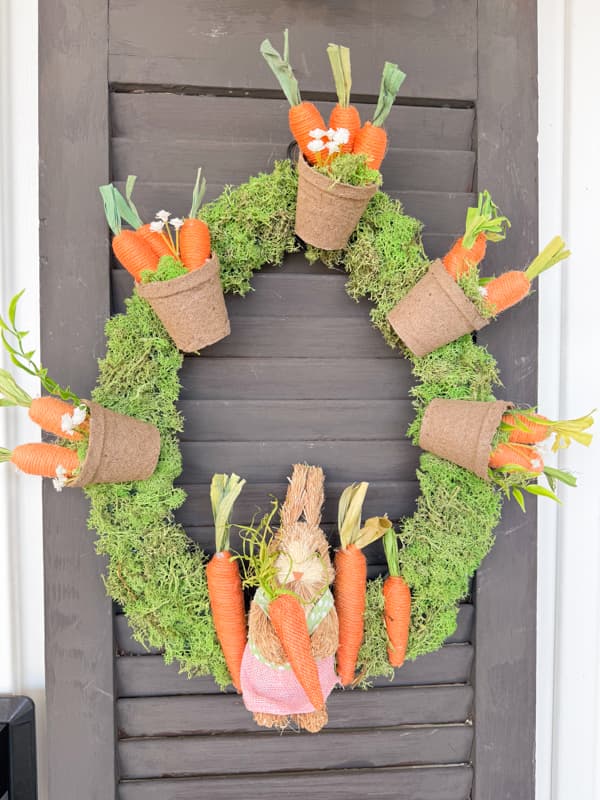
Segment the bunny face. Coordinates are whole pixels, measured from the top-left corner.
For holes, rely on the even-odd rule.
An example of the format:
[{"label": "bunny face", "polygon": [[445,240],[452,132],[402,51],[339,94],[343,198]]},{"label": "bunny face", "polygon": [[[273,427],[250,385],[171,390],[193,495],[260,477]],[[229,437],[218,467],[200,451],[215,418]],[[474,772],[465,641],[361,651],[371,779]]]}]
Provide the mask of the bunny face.
[{"label": "bunny face", "polygon": [[329,554],[329,545],[323,533],[319,528],[298,522],[276,535],[273,545],[278,554],[275,564],[279,584],[299,595],[303,599],[309,602],[318,597],[333,580],[334,573]]}]

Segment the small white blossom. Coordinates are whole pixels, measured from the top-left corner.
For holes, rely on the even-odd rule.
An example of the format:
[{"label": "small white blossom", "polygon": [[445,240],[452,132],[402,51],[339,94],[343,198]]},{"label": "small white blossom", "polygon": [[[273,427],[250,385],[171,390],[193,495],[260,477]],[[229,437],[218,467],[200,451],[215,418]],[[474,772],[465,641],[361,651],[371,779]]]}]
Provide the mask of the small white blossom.
[{"label": "small white blossom", "polygon": [[156,218],[160,220],[164,223],[166,223],[169,219],[171,215],[169,211],[161,210],[155,214]]},{"label": "small white blossom", "polygon": [[320,139],[316,139],[310,142],[309,142],[307,146],[310,151],[314,152],[318,152],[322,151],[325,147],[325,143]]},{"label": "small white blossom", "polygon": [[62,465],[58,465],[56,469],[56,478],[53,479],[53,484],[54,488],[57,492],[61,492],[65,486],[67,482],[68,475],[66,469]]},{"label": "small white blossom", "polygon": [[543,468],[543,464],[541,460],[542,459],[535,458],[537,459],[532,459],[531,464],[533,470],[540,470]]},{"label": "small white blossom", "polygon": [[329,128],[326,132],[325,134],[328,139],[333,140],[335,133],[335,129],[331,128]]},{"label": "small white blossom", "polygon": [[74,430],[83,423],[87,415],[87,410],[86,406],[82,404],[74,409],[73,414],[66,413],[61,416],[61,430],[66,434],[73,437]]},{"label": "small white blossom", "polygon": [[157,220],[150,223],[150,229],[152,232],[159,233],[163,230],[165,223]]},{"label": "small white blossom", "polygon": [[180,218],[174,218],[170,220],[170,224],[177,230],[181,228],[184,224],[184,220]]},{"label": "small white blossom", "polygon": [[342,127],[335,130],[331,139],[338,144],[343,145],[348,143],[350,135],[348,129]]},{"label": "small white blossom", "polygon": [[337,142],[333,141],[326,141],[325,146],[328,150],[330,154],[333,154],[339,152],[340,146]]},{"label": "small white blossom", "polygon": [[321,139],[328,135],[328,132],[319,128],[317,128],[310,131],[309,132],[309,136],[314,139]]},{"label": "small white blossom", "polygon": [[479,285],[478,290],[482,297],[487,297],[488,292],[486,287],[484,286],[480,286]]}]

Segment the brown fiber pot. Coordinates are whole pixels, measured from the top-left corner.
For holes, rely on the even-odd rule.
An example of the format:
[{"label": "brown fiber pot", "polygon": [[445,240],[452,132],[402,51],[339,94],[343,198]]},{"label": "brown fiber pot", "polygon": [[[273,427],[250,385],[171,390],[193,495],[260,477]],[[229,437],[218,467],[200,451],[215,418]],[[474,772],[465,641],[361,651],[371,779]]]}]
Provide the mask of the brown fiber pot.
[{"label": "brown fiber pot", "polygon": [[73,487],[82,487],[94,484],[119,483],[148,479],[153,473],[158,461],[160,450],[160,435],[158,429],[153,425],[107,409],[91,401],[84,401],[89,409],[90,434],[87,453],[79,474],[67,485]]},{"label": "brown fiber pot", "polygon": [[220,267],[217,255],[213,254],[202,267],[179,277],[166,281],[138,285],[137,289],[138,295],[148,301],[178,348],[185,352],[195,352],[219,341],[230,334],[230,324],[219,275]]},{"label": "brown fiber pot", "polygon": [[333,182],[332,179],[316,171],[301,157],[298,162],[298,187],[295,228],[296,234],[306,243],[325,250],[335,250],[345,248],[351,235],[355,229],[371,198],[376,192],[378,187],[374,184],[363,186],[355,186]]},{"label": "brown fiber pot", "polygon": [[500,424],[503,414],[512,407],[512,403],[501,401],[484,402],[464,400],[433,399],[429,404],[425,412],[422,422],[419,441],[419,446],[439,457],[450,461],[473,472],[484,480],[488,480],[488,464],[493,438]]},{"label": "brown fiber pot", "polygon": [[407,347],[417,356],[422,357],[442,346],[457,339],[465,334],[479,330],[490,322],[480,315],[476,307],[467,297],[452,277],[448,274],[440,260],[436,260],[431,265],[427,273],[388,314],[388,320],[394,330]]}]

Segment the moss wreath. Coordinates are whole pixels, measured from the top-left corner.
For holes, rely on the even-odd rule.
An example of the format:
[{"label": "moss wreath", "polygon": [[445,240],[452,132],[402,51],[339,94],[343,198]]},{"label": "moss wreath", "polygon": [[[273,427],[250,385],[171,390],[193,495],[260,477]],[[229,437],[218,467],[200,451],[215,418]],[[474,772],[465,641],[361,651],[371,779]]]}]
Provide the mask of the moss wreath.
[{"label": "moss wreath", "polygon": [[[85,491],[91,502],[89,526],[98,532],[96,551],[109,557],[105,584],[109,595],[123,607],[138,642],[162,650],[167,663],[177,660],[188,676],[211,674],[222,689],[231,682],[211,617],[205,572],[206,557],[174,519],[173,512],[185,502],[185,491],[173,485],[182,468],[178,437],[184,422],[176,407],[180,389],[179,374],[183,358],[148,304],[135,294],[126,301],[126,312],[110,319],[106,324],[107,354],[99,363],[99,379],[92,398],[107,408],[153,423],[161,432],[161,451],[157,469],[149,480],[134,483],[89,486]],[[493,544],[493,530],[500,518],[501,498],[499,491],[467,470],[429,454],[423,454],[417,474],[421,490],[414,515],[400,522],[402,575],[412,590],[412,610],[407,659],[438,649],[455,628],[458,604],[468,592],[469,580]],[[201,217],[209,224],[214,251],[219,255],[224,292],[246,295],[253,273],[264,265],[280,265],[286,254],[300,250],[294,231],[297,176],[291,161],[280,161],[271,173],[258,175],[237,188],[227,187],[219,198],[204,207]],[[380,191],[374,195],[345,251],[325,252],[308,247],[305,252],[310,263],[320,260],[330,267],[344,268],[349,277],[345,288],[352,299],[367,298],[373,303],[371,319],[390,346],[404,349],[387,321],[387,314],[426,272],[430,263],[421,245],[421,222],[404,214],[401,204]],[[495,359],[468,335],[420,359],[403,350],[419,383],[411,390],[416,414],[408,433],[416,444],[423,412],[432,397],[493,401],[492,387],[499,382]],[[387,637],[383,620],[382,577],[368,582],[364,642],[358,659],[364,687],[372,677],[394,675],[387,658]]]}]

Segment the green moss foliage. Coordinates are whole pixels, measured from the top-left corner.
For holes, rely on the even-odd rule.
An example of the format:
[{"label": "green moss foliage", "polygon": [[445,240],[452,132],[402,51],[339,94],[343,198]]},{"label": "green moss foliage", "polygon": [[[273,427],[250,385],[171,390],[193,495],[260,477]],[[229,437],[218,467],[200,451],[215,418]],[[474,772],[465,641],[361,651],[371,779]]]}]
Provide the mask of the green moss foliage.
[{"label": "green moss foliage", "polygon": [[330,178],[337,183],[343,183],[355,186],[361,186],[375,184],[379,186],[382,181],[381,173],[368,167],[366,163],[366,155],[360,154],[345,153],[337,157],[327,165],[321,166],[315,166],[315,169]]},{"label": "green moss foliage", "polygon": [[[108,353],[100,363],[100,379],[93,398],[107,407],[152,422],[161,430],[162,444],[158,470],[147,482],[88,488],[91,503],[90,526],[98,531],[97,552],[108,556],[107,591],[124,607],[138,640],[164,650],[166,661],[177,660],[188,673],[212,674],[221,686],[229,679],[210,615],[203,556],[172,517],[186,496],[172,485],[182,468],[177,436],[183,424],[175,405],[179,392],[180,355],[148,305],[135,295],[128,301],[126,314],[114,317],[107,323]],[[493,543],[493,530],[499,519],[501,496],[492,486],[460,467],[425,453],[417,474],[421,492],[414,516],[400,522],[400,567],[412,591],[413,602],[408,659],[439,648],[455,628],[458,604],[468,591],[469,580]],[[265,264],[281,264],[285,255],[300,249],[294,234],[296,171],[289,162],[278,162],[270,174],[261,174],[236,189],[229,187],[202,211],[220,260],[225,291],[244,295],[250,290],[251,275]],[[356,300],[366,298],[372,302],[371,320],[392,347],[402,347],[387,321],[387,314],[424,274],[429,264],[421,242],[421,222],[404,214],[401,205],[380,191],[373,197],[345,251],[327,252],[307,247],[306,258],[347,270],[347,293]],[[417,443],[423,411],[433,397],[491,400],[498,380],[496,361],[467,335],[425,357],[412,359],[416,384],[412,390],[416,416],[408,432]],[[368,685],[370,676],[394,676],[387,660],[387,639],[383,617],[382,578],[367,585],[366,633],[359,659],[362,685]],[[164,258],[155,279],[174,277],[174,265]],[[466,282],[465,288],[474,295],[478,288]]]},{"label": "green moss foliage", "polygon": [[144,270],[141,274],[141,281],[143,284],[147,283],[167,281],[179,277],[186,274],[188,270],[183,265],[183,264],[172,256],[165,255],[161,257],[156,270]]}]

